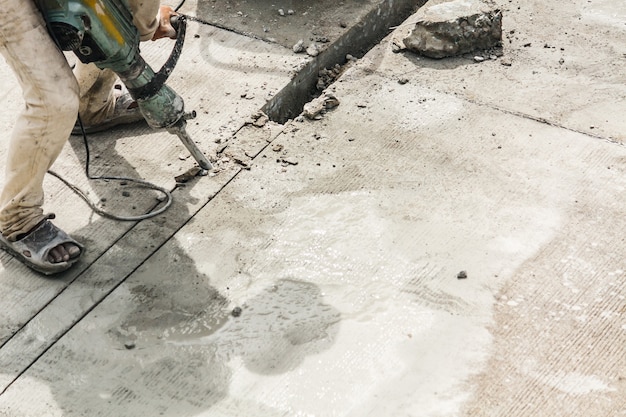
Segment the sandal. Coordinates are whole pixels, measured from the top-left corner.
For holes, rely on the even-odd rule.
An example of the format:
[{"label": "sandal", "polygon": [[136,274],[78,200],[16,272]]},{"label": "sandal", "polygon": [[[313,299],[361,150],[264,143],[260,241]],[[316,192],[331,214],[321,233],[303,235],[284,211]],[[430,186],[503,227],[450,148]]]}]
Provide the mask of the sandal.
[{"label": "sandal", "polygon": [[[8,240],[0,234],[0,244],[3,249],[32,269],[44,274],[49,275],[65,271],[78,261],[84,251],[84,247],[46,219],[37,225],[34,229],[21,239],[13,242]],[[48,260],[48,255],[50,250],[64,243],[70,243],[80,247],[80,253],[74,257],[65,262],[53,263]]]},{"label": "sandal", "polygon": [[[129,93],[125,92],[116,98],[114,110],[112,115],[100,123],[89,126],[83,126],[86,134],[94,133],[106,130],[115,126],[123,124],[129,124],[145,120],[136,102]],[[82,135],[83,129],[82,131],[80,122],[77,120],[71,134],[74,135]]]}]

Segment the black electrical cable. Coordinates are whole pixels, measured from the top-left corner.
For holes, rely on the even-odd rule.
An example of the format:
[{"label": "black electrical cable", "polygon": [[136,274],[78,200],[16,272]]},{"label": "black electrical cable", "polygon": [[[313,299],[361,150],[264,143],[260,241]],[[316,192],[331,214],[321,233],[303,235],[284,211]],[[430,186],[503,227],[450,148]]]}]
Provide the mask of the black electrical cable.
[{"label": "black electrical cable", "polygon": [[178,12],[179,9],[184,5],[185,1],[186,0],[181,0],[181,1],[174,9],[174,11]]},{"label": "black electrical cable", "polygon": [[161,192],[167,197],[165,203],[161,208],[142,215],[134,216],[121,216],[109,213],[97,207],[80,188],[72,184],[56,172],[50,170],[47,172],[60,180],[82,199],[86,202],[91,209],[98,214],[104,217],[120,221],[138,221],[154,217],[166,211],[171,206],[173,199],[170,191],[144,180],[133,178],[114,176],[92,176],[90,173],[90,152],[86,133],[80,116],[78,116],[78,123],[81,129],[85,151],[85,171],[86,177],[90,180],[108,180],[130,182],[141,185],[141,186]]}]

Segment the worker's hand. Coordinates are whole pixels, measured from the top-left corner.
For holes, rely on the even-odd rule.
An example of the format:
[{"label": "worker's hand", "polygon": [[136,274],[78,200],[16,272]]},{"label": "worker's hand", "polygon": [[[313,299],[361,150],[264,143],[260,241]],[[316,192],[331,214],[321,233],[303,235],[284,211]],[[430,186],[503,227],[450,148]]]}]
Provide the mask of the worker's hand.
[{"label": "worker's hand", "polygon": [[176,16],[178,15],[171,6],[161,5],[159,13],[159,25],[152,38],[153,41],[161,38],[168,37],[172,39],[176,39],[177,33],[173,26],[171,25],[170,20],[172,16]]}]

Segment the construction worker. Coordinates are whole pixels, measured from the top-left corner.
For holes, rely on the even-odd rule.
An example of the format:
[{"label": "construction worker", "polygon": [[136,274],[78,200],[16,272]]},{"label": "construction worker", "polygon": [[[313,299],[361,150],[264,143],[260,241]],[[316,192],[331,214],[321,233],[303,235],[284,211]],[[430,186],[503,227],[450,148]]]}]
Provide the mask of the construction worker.
[{"label": "construction worker", "polygon": [[[5,0],[0,18],[0,51],[18,79],[25,104],[14,126],[8,146],[4,183],[0,196],[0,246],[30,267],[45,274],[52,274],[66,270],[76,262],[84,251],[84,247],[52,223],[53,214],[43,214],[43,180],[47,171],[56,159],[72,131],[76,131],[77,116],[79,112],[87,131],[97,131],[122,123],[134,122],[143,118],[126,90],[115,88],[117,78],[112,72],[99,70],[95,65],[78,63],[73,73],[62,52],[58,49],[47,31],[43,17],[37,8],[34,0]],[[176,33],[170,24],[170,17],[176,13],[170,6],[161,6],[159,0],[127,0],[133,15],[133,20],[142,41],[165,37],[176,38]]]}]

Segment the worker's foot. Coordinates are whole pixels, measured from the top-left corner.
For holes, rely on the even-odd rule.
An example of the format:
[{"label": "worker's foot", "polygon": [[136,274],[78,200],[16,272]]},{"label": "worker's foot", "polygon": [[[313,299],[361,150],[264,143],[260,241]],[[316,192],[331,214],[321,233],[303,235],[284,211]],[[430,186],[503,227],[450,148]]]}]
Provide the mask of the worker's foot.
[{"label": "worker's foot", "polygon": [[133,123],[145,120],[138,106],[137,102],[133,100],[129,93],[124,93],[117,97],[114,109],[113,114],[100,123],[92,125],[83,125],[83,129],[81,129],[80,121],[77,121],[72,131],[72,135],[81,135],[84,129],[85,133],[88,134],[103,131],[119,125]]},{"label": "worker's foot", "polygon": [[78,261],[84,250],[82,246],[60,229],[51,223],[49,219],[45,219],[36,226],[29,232],[15,241],[10,241],[0,234],[0,243],[2,248],[29,267],[39,272],[49,275],[64,271],[69,268]]},{"label": "worker's foot", "polygon": [[48,254],[48,262],[53,263],[67,262],[71,259],[78,257],[80,255],[81,251],[80,247],[72,243],[63,243],[51,249]]}]

